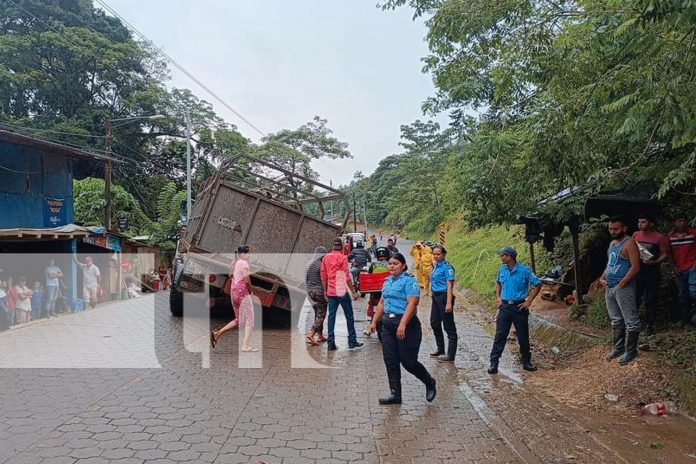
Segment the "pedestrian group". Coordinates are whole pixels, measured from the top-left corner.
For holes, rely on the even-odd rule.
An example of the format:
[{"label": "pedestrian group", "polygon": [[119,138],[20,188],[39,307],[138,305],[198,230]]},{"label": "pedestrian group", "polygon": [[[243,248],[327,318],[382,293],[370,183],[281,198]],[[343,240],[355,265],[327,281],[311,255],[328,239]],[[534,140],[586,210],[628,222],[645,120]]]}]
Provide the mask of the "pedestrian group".
[{"label": "pedestrian group", "polygon": [[[367,312],[371,320],[365,336],[377,332],[382,342],[383,357],[391,393],[378,400],[382,405],[402,403],[401,367],[424,383],[428,403],[436,397],[436,381],[418,359],[422,337],[421,323],[416,313],[422,289],[431,299],[430,323],[436,343],[436,350],[429,354],[441,362],[454,362],[457,353],[458,337],[454,316],[455,297],[454,293],[455,269],[446,259],[447,251],[443,245],[417,242],[410,251],[414,265],[414,275],[407,272],[406,258],[395,248],[396,236],[390,235],[386,247],[378,247],[376,235],[369,236],[369,250],[378,259],[370,265],[371,257],[361,241],[334,239],[331,251],[319,245],[307,266],[305,279],[307,294],[316,315],[305,341],[314,347],[326,341],[328,352],[337,350],[335,331],[336,314],[340,305],[345,316],[348,332],[348,350],[364,346],[357,338],[352,303],[359,295],[358,284],[361,273],[385,275],[381,291],[371,291]],[[638,224],[639,230],[629,237],[626,222],[620,217],[609,218],[608,227],[612,240],[607,251],[608,263],[599,281],[606,287],[605,298],[613,333],[613,346],[607,360],[618,358],[620,364],[629,364],[637,355],[638,335],[641,329],[637,308],[644,299],[646,306],[645,330],[652,334],[655,326],[660,277],[658,265],[671,256],[677,270],[676,281],[681,312],[681,326],[696,324],[696,229],[689,227],[685,214],[675,216],[672,231],[665,236],[656,231],[654,216],[641,213]],[[529,309],[540,292],[542,282],[525,264],[518,262],[515,248],[507,246],[497,252],[501,262],[495,284],[497,309],[495,334],[490,356],[489,374],[496,374],[510,331],[514,325],[520,351],[522,369],[532,372],[538,369],[532,362],[529,334]],[[236,319],[219,330],[210,333],[213,348],[223,333],[236,327],[245,326],[244,351],[256,351],[248,343],[248,330],[254,326],[248,260],[250,250],[248,246],[240,246],[233,264],[230,287]],[[323,326],[328,314],[328,337],[323,335]],[[26,292],[20,281],[16,292]]]}]

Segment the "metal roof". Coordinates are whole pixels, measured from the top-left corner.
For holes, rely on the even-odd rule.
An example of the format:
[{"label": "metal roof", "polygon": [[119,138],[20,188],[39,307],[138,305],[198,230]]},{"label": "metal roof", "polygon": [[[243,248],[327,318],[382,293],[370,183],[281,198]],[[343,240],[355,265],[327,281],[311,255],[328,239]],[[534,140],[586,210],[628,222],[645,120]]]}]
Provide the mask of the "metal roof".
[{"label": "metal roof", "polygon": [[11,130],[0,128],[0,141],[16,144],[66,156],[96,160],[102,161],[107,160],[118,163],[122,162],[121,160],[92,152],[65,144],[55,142],[16,132]]},{"label": "metal roof", "polygon": [[72,224],[55,228],[22,228],[0,229],[0,241],[22,239],[53,239],[66,238],[85,237],[91,235],[91,232],[86,228]]}]

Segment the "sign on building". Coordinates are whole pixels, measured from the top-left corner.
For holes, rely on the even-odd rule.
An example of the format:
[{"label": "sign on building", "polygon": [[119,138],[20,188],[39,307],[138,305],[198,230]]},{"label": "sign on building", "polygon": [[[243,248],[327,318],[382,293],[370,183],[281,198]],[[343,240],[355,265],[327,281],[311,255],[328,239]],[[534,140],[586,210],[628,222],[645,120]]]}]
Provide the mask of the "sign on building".
[{"label": "sign on building", "polygon": [[53,228],[63,226],[67,224],[67,211],[65,199],[51,198],[45,198],[44,207],[44,226]]}]

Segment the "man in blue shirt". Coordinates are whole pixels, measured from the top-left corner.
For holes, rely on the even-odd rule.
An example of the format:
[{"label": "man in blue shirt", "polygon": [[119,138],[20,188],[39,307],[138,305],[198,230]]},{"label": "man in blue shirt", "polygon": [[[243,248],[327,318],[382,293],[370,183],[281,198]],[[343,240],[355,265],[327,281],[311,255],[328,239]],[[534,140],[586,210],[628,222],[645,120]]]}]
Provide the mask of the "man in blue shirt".
[{"label": "man in blue shirt", "polygon": [[[541,287],[541,282],[527,266],[517,262],[517,251],[509,246],[497,251],[502,263],[496,279],[496,300],[498,307],[498,313],[496,319],[496,332],[493,346],[490,357],[489,374],[497,374],[499,359],[503,352],[511,326],[514,324],[520,347],[522,366],[525,371],[536,371],[537,369],[531,362],[531,353],[529,339],[529,329],[528,325],[529,307],[540,291]],[[532,293],[528,297],[529,285],[535,287]]]}]

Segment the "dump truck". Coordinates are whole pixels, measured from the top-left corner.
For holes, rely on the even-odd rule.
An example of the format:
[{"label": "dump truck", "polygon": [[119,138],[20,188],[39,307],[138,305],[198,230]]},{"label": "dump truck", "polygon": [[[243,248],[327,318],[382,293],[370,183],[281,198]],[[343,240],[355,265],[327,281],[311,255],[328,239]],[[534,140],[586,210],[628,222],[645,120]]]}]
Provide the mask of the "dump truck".
[{"label": "dump truck", "polygon": [[[212,310],[229,310],[229,314],[233,314],[229,295],[231,274],[230,265],[234,258],[234,251],[243,243],[252,249],[251,274],[252,293],[259,299],[264,309],[289,310],[304,301],[304,269],[307,264],[307,257],[319,245],[330,248],[333,239],[341,235],[350,214],[347,202],[343,193],[274,163],[247,155],[237,155],[222,165],[215,176],[209,179],[197,196],[192,213],[178,243],[170,295],[170,309],[173,316],[181,317],[184,313],[184,305],[202,303]],[[337,224],[326,220],[328,204],[332,208],[342,202],[347,215]]]}]

